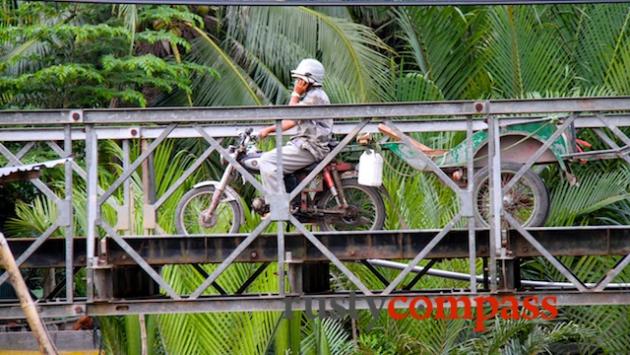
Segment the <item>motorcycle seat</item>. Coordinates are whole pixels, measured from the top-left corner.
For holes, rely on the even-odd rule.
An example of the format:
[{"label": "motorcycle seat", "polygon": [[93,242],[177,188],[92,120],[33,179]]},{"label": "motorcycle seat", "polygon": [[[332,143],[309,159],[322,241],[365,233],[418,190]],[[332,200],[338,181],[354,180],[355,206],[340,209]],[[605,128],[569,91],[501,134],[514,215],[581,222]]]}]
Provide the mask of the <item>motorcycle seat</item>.
[{"label": "motorcycle seat", "polygon": [[310,172],[316,168],[319,163],[319,161],[317,161],[298,170],[293,173],[303,172],[306,173]]}]

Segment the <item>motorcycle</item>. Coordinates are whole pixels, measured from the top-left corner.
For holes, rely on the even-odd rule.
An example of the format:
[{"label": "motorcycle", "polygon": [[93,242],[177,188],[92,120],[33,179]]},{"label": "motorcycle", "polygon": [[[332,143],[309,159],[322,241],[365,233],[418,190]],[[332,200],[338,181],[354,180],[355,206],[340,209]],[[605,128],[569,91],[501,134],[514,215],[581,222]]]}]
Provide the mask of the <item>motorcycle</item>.
[{"label": "motorcycle", "polygon": [[[381,191],[375,187],[359,185],[357,178],[357,173],[354,164],[334,159],[310,182],[290,204],[290,212],[301,222],[317,225],[321,231],[344,231],[377,230],[382,229],[385,221],[385,207]],[[245,211],[242,198],[230,184],[238,178],[239,172],[222,158],[222,164],[227,165],[220,181],[205,181],[197,184],[181,198],[176,209],[176,228],[178,233],[188,235],[195,234],[238,233],[244,223]],[[258,137],[252,134],[252,127],[239,134],[238,143],[227,148],[231,157],[238,162],[253,175],[260,173],[259,162],[262,153],[256,146]],[[286,191],[292,191],[319,163],[314,163],[306,167],[284,177]],[[262,198],[258,197],[252,201],[252,210],[261,215],[268,213],[268,207]]]}]

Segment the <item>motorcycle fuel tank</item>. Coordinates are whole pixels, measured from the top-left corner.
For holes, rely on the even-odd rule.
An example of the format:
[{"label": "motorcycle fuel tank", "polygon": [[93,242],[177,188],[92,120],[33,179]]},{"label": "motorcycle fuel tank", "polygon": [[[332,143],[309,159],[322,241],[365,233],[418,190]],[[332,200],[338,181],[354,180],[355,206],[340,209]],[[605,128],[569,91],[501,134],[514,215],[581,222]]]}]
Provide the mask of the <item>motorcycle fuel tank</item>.
[{"label": "motorcycle fuel tank", "polygon": [[241,163],[246,169],[258,172],[260,171],[260,160],[262,153],[258,152],[254,153],[249,153],[244,156],[241,160]]}]

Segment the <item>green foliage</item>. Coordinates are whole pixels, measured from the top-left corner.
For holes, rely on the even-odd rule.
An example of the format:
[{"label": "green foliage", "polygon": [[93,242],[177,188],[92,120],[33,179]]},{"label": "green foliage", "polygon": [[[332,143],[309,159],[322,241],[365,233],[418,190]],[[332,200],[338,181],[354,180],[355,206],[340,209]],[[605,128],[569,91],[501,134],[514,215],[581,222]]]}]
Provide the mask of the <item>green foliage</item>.
[{"label": "green foliage", "polygon": [[[630,196],[627,191],[630,187],[628,183],[628,171],[625,169],[620,171],[599,172],[593,171],[578,177],[578,182],[577,186],[571,186],[567,181],[563,181],[553,187],[551,194],[551,206],[553,206],[547,221],[547,225],[554,226],[568,226],[575,225],[579,218],[616,203],[620,201],[627,200]],[[582,219],[582,224],[588,223],[588,219]]]},{"label": "green foliage", "polygon": [[333,354],[337,355],[352,354],[355,350],[354,344],[349,341],[349,337],[344,328],[341,322],[330,318],[314,318],[313,320],[309,320],[303,328],[304,336],[301,343],[301,354],[306,354],[329,355]]},{"label": "green foliage", "polygon": [[[221,26],[208,32],[197,27],[193,28],[198,36],[194,42],[190,60],[216,68],[227,85],[218,85],[218,81],[201,78],[196,82],[196,103],[202,105],[225,105],[262,104],[267,102],[284,103],[288,97],[287,89],[290,85],[289,70],[294,68],[302,57],[314,57],[319,58],[327,69],[326,85],[331,98],[342,96],[352,102],[379,101],[387,99],[390,82],[388,58],[382,53],[390,48],[367,27],[336,17],[332,17],[305,7],[246,7],[219,9],[212,15]],[[348,95],[339,95],[340,91]]]},{"label": "green foliage", "polygon": [[142,22],[157,22],[155,25],[158,29],[167,27],[174,25],[184,24],[188,26],[203,26],[203,19],[198,15],[190,11],[190,9],[185,6],[150,6],[148,7],[143,7],[143,11],[139,15],[139,20]]},{"label": "green foliage", "polygon": [[[216,72],[205,66],[181,61],[180,52],[189,52],[193,45],[182,35],[179,26],[201,23],[199,17],[185,8],[119,7],[119,15],[124,16],[124,22],[119,18],[110,16],[105,7],[86,6],[82,12],[55,17],[55,22],[50,23],[44,18],[37,19],[29,18],[27,26],[21,22],[22,11],[16,11],[17,24],[9,20],[6,26],[0,27],[0,57],[3,63],[0,69],[0,107],[84,107],[145,106],[177,90],[187,94],[192,93],[192,80],[199,75],[214,77]],[[66,9],[74,9],[64,5],[59,5]]]},{"label": "green foliage", "polygon": [[487,36],[486,25],[486,9],[477,9],[466,11],[456,7],[405,7],[393,9],[394,18],[400,28],[400,36],[404,43],[401,53],[405,57],[404,68],[418,72],[435,85],[441,92],[440,96],[450,99],[477,98],[482,97],[488,88],[487,74],[482,71],[485,60],[481,60],[482,40]]},{"label": "green foliage", "polygon": [[[29,204],[22,201],[16,202],[16,217],[10,219],[6,222],[4,228],[6,234],[12,236],[35,237],[39,236],[51,226],[57,219],[57,208],[54,202],[42,196],[38,196]],[[56,231],[54,235],[59,235],[60,231]]]},{"label": "green foliage", "polygon": [[524,354],[555,353],[555,346],[564,341],[569,341],[576,340],[583,341],[590,338],[588,333],[581,327],[573,323],[562,323],[554,324],[549,322],[533,321],[523,321],[505,320],[497,319],[494,323],[491,330],[479,337],[471,339],[461,346],[456,353],[461,354]]},{"label": "green foliage", "polygon": [[490,75],[493,85],[493,96],[501,98],[522,97],[531,92],[541,92],[548,91],[565,92],[569,89],[573,75],[568,64],[568,58],[563,54],[562,49],[555,33],[547,24],[539,20],[538,7],[520,7],[508,6],[493,8],[489,15],[490,26],[493,30],[486,39],[485,50],[487,58],[486,69]]}]

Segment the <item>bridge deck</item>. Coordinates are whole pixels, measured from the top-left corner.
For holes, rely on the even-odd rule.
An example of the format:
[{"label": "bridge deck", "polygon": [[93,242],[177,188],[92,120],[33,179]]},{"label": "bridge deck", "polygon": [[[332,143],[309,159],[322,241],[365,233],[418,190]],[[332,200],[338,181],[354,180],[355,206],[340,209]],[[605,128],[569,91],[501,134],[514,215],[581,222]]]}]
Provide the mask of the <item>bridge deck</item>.
[{"label": "bridge deck", "polygon": [[[437,230],[407,230],[401,231],[351,232],[338,235],[323,232],[314,235],[342,261],[354,261],[366,259],[411,259],[437,234]],[[223,261],[247,235],[191,236],[136,236],[124,238],[150,265],[205,263],[218,263]],[[604,227],[538,228],[528,230],[552,254],[557,256],[606,255],[630,255],[630,227]],[[64,256],[65,242],[63,238],[50,238],[21,266],[25,268],[40,268],[63,267],[65,262]],[[428,254],[427,258],[468,258],[468,230],[453,230]],[[237,262],[272,262],[277,260],[277,236],[272,234],[259,236],[238,258]],[[294,259],[304,261],[322,261],[327,260],[316,247],[299,234],[290,233],[285,236],[285,250],[291,252]],[[518,232],[510,230],[507,234],[513,257],[531,257],[541,255]],[[106,239],[107,260],[112,266],[135,265],[134,261],[112,239]],[[476,230],[477,257],[488,257],[488,230]],[[74,241],[74,266],[85,266],[85,238],[76,237]],[[32,238],[10,238],[8,243],[17,257],[33,242]]]}]

